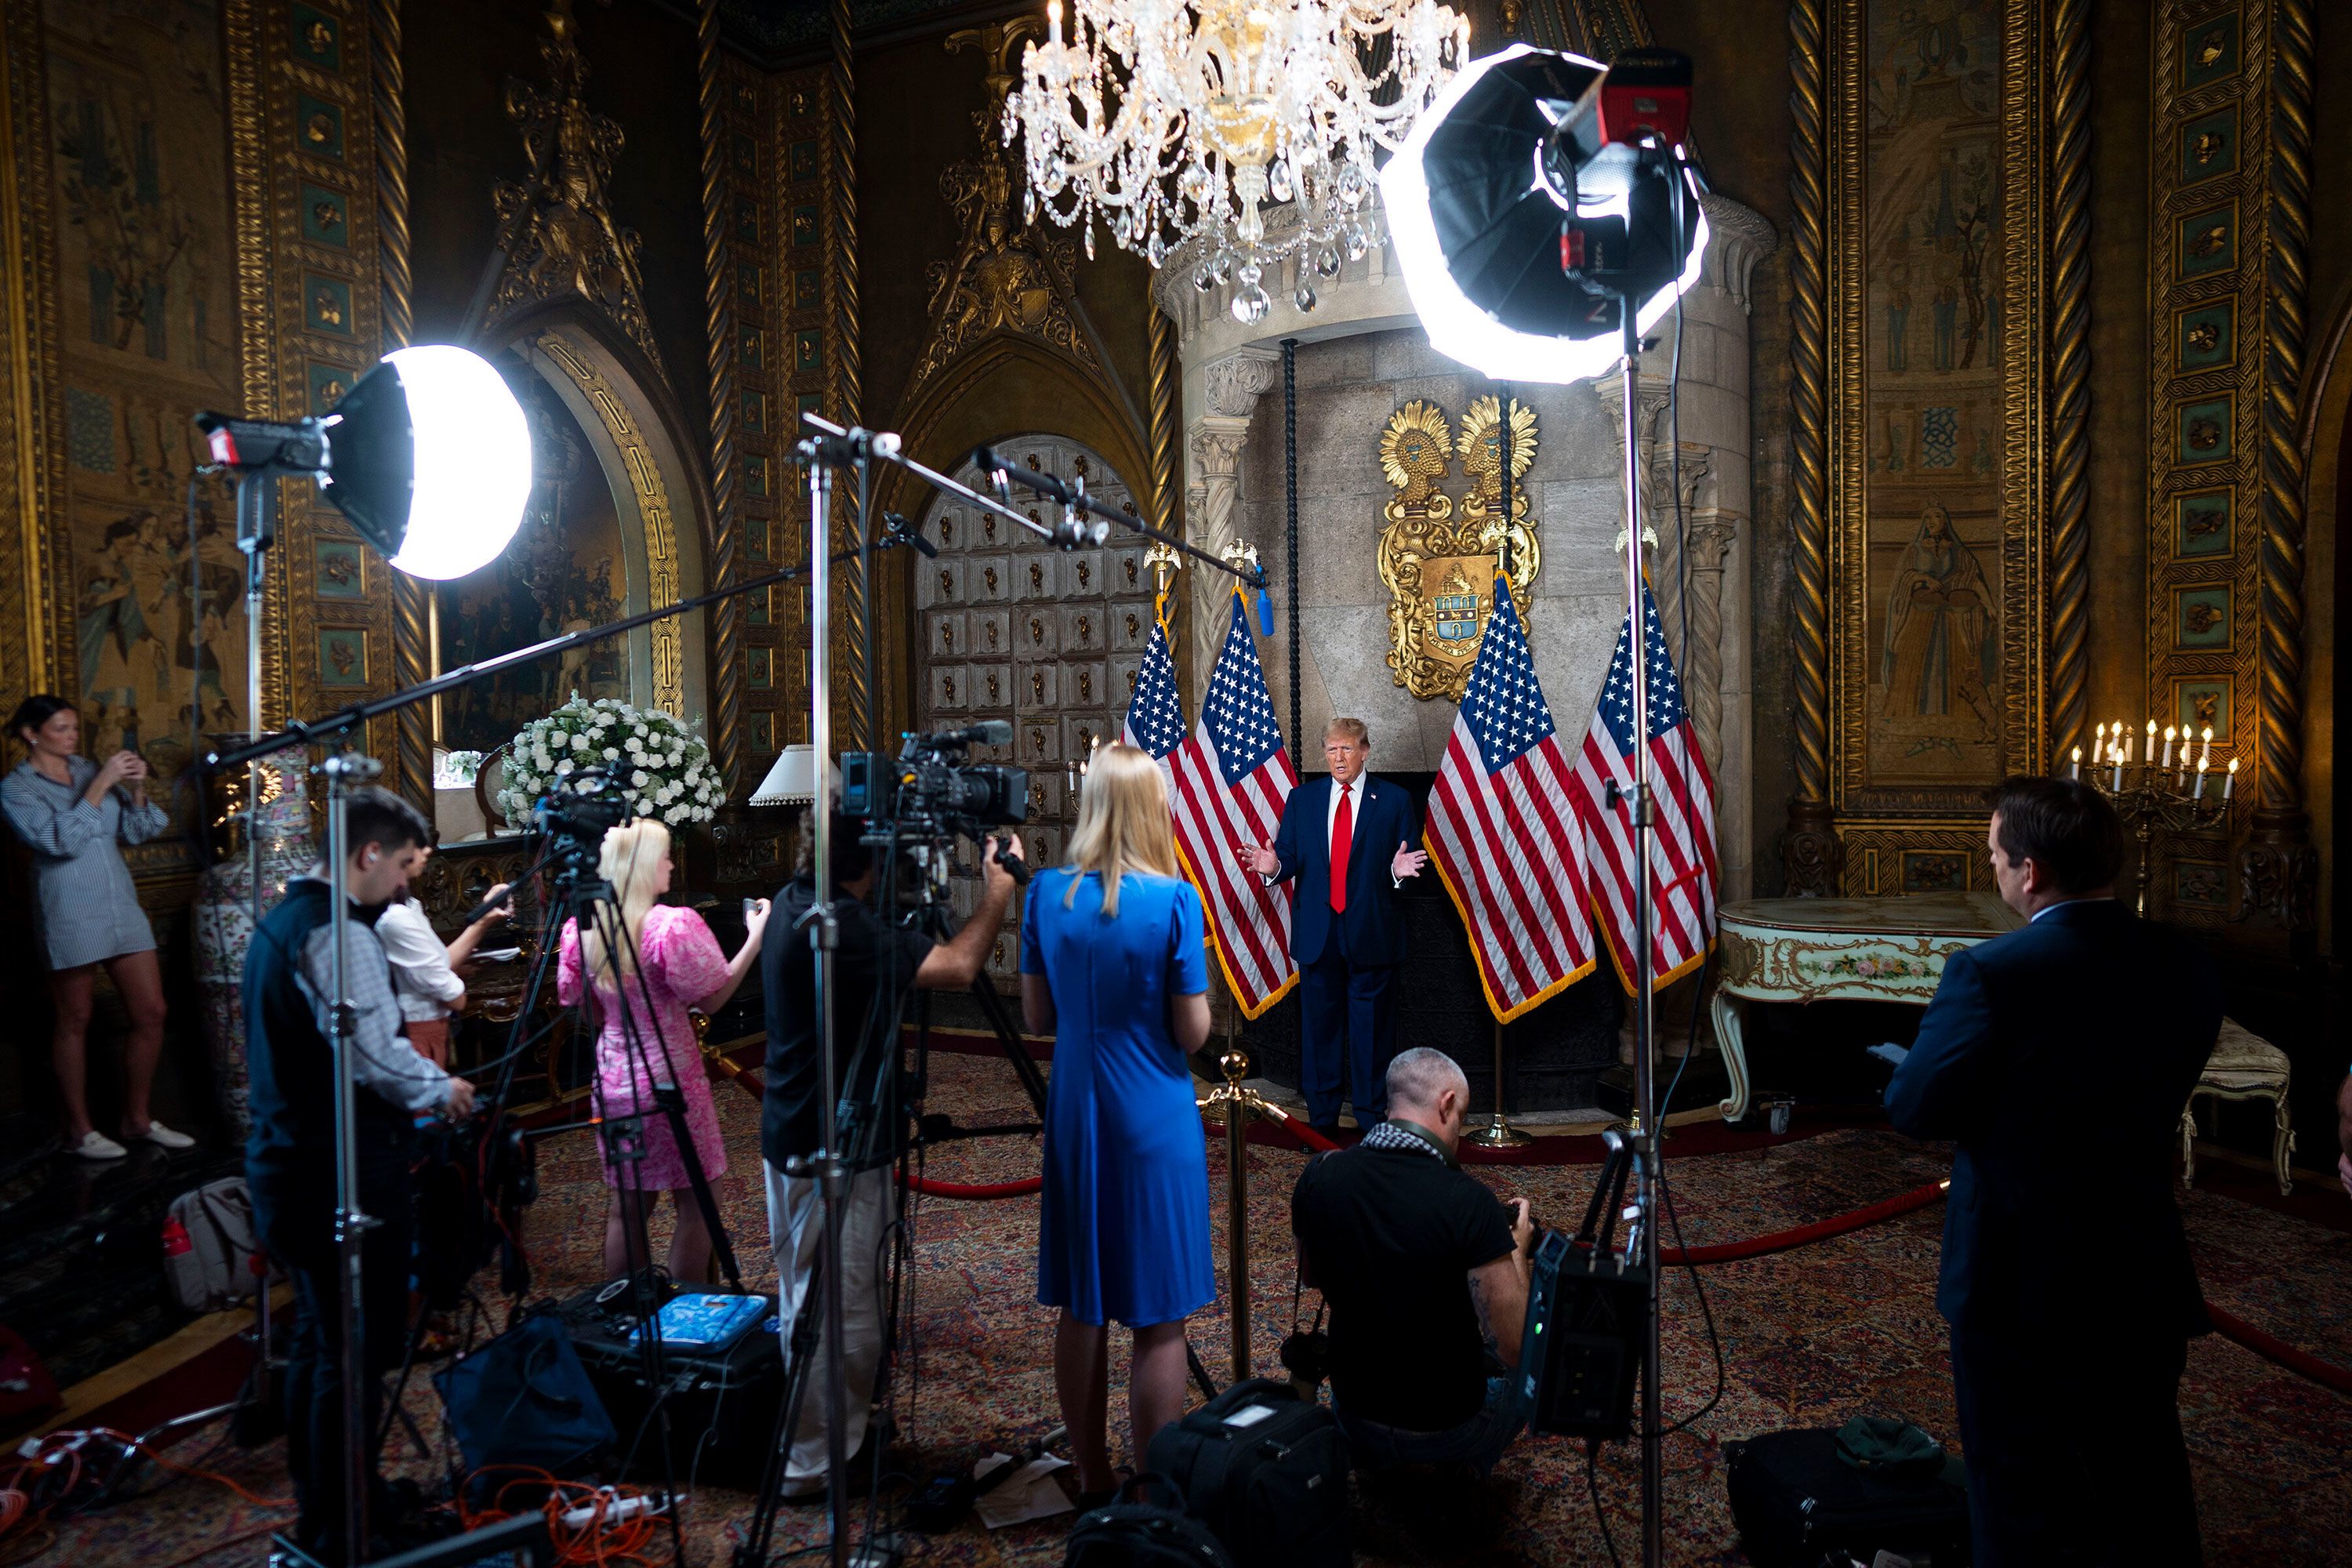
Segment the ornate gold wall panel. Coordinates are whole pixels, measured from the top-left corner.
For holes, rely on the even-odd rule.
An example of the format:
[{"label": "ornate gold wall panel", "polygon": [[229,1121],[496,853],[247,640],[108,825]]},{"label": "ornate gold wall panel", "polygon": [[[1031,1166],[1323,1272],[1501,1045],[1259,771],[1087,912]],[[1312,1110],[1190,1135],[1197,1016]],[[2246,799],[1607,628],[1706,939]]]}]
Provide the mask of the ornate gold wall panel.
[{"label": "ornate gold wall panel", "polygon": [[[2161,722],[2214,726],[2216,767],[2226,755],[2242,760],[2232,822],[2214,834],[2178,841],[2152,878],[2163,906],[2182,921],[2216,922],[2231,910],[2296,927],[2312,923],[2316,870],[2301,813],[2304,462],[2296,428],[2301,408],[2311,124],[2310,0],[2164,0],[2155,27],[2149,258],[2151,376],[2147,626],[2148,710]],[[2234,900],[2222,873],[2231,830],[2243,834]]]},{"label": "ornate gold wall panel", "polygon": [[[2052,237],[2079,224],[2084,183],[2053,181],[2053,158],[2086,107],[2081,91],[2053,92],[2065,39],[2082,47],[2076,0],[2011,0],[1990,10],[1951,0],[1797,0],[1791,10],[1795,176],[1794,337],[1798,793],[1788,855],[1794,890],[1900,891],[1885,869],[1912,847],[1948,856],[1950,824],[1971,816],[1982,785],[2046,760],[2053,362],[2079,363],[2085,312],[2053,312]],[[1840,856],[1822,831],[1831,825],[1850,851],[1864,831],[1877,870]]]},{"label": "ornate gold wall panel", "polygon": [[42,19],[37,6],[9,6],[0,16],[0,366],[6,374],[0,389],[0,487],[6,499],[0,510],[0,706],[12,706],[33,689],[60,687],[67,662],[63,628],[67,615],[57,595],[58,568],[71,557],[65,532],[66,450],[56,431],[61,391],[57,366],[58,331],[54,210],[50,174],[50,115]]},{"label": "ornate gold wall panel", "polygon": [[[821,66],[779,74],[763,73],[730,55],[719,60],[725,212],[730,257],[731,372],[734,387],[738,577],[758,575],[806,558],[807,507],[791,456],[800,411],[831,412],[836,376],[828,279],[835,267],[825,215],[828,185],[826,72]],[[762,776],[782,746],[808,740],[807,595],[799,586],[778,586],[744,600],[741,612],[741,773],[748,783]]]}]

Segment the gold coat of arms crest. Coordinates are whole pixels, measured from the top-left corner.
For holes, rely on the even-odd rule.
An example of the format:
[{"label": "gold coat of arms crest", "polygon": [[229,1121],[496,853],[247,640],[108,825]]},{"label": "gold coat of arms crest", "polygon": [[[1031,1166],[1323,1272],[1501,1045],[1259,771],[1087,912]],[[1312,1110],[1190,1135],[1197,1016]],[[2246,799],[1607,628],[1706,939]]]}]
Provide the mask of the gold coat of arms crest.
[{"label": "gold coat of arms crest", "polygon": [[[1437,405],[1417,398],[1391,415],[1379,444],[1382,472],[1398,494],[1386,504],[1378,555],[1379,574],[1391,593],[1389,663],[1395,681],[1417,698],[1460,700],[1491,610],[1497,563],[1502,561],[1516,609],[1525,622],[1541,551],[1526,494],[1515,483],[1531,466],[1538,439],[1534,410],[1512,399],[1507,432],[1498,396],[1489,395],[1474,401],[1455,429]],[[1459,503],[1437,486],[1457,457],[1470,486]],[[1503,504],[1505,451],[1513,485],[1507,516]]]}]

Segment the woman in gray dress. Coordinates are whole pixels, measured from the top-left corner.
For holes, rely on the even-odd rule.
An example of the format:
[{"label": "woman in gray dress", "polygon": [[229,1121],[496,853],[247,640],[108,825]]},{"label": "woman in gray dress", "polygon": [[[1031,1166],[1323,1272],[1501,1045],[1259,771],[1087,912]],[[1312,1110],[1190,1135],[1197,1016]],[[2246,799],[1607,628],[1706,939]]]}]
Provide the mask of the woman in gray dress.
[{"label": "woman in gray dress", "polygon": [[128,749],[99,763],[78,754],[80,720],[73,705],[53,695],[26,698],[9,721],[9,730],[32,753],[0,784],[0,807],[32,852],[54,1007],[53,1064],[65,1112],[68,1150],[88,1160],[121,1159],[127,1149],[92,1126],[87,1101],[86,1038],[97,968],[103,964],[129,1011],[121,1137],[175,1149],[190,1147],[194,1140],[152,1119],[148,1100],[160,1051],[165,1007],[152,932],[116,842],[143,843],[166,831],[168,814],[147,797],[147,765]]}]

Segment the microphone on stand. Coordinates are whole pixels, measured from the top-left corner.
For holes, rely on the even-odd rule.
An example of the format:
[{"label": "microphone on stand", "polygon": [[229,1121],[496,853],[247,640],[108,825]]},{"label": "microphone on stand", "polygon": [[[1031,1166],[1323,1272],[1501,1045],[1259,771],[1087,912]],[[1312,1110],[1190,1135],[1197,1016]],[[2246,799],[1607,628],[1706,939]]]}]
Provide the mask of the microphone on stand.
[{"label": "microphone on stand", "polygon": [[910,545],[928,558],[937,558],[940,548],[923,536],[918,526],[902,514],[895,511],[886,511],[883,516],[886,528],[884,543],[898,542]]}]

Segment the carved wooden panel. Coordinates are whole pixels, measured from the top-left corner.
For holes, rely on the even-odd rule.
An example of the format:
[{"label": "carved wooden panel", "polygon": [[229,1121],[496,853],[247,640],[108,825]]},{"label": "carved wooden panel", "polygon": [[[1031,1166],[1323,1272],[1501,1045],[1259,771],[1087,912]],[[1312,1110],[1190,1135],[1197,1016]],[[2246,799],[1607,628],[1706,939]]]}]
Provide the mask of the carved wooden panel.
[{"label": "carved wooden panel", "polygon": [[[1117,740],[1151,623],[1151,576],[1141,565],[1142,548],[1113,539],[1101,548],[1064,553],[1003,519],[941,497],[924,521],[924,532],[942,547],[938,559],[917,563],[915,642],[922,650],[916,726],[926,731],[1000,717],[1014,723],[1013,742],[972,758],[1010,763],[1030,770],[1029,823],[1022,829],[1032,866],[1052,866],[1063,858],[1078,805],[1071,772],[1097,746]],[[1111,506],[1132,510],[1131,491],[1097,454],[1067,438],[1030,435],[997,442],[997,449],[1034,469],[1072,481],[1083,476],[1089,494]],[[1018,976],[1017,913],[989,971],[1008,985]],[[955,907],[961,916],[974,907],[978,879],[960,873]],[[1016,507],[1045,525],[1052,521],[1045,504],[1015,489]],[[981,476],[967,469],[955,477],[978,488]]]}]

